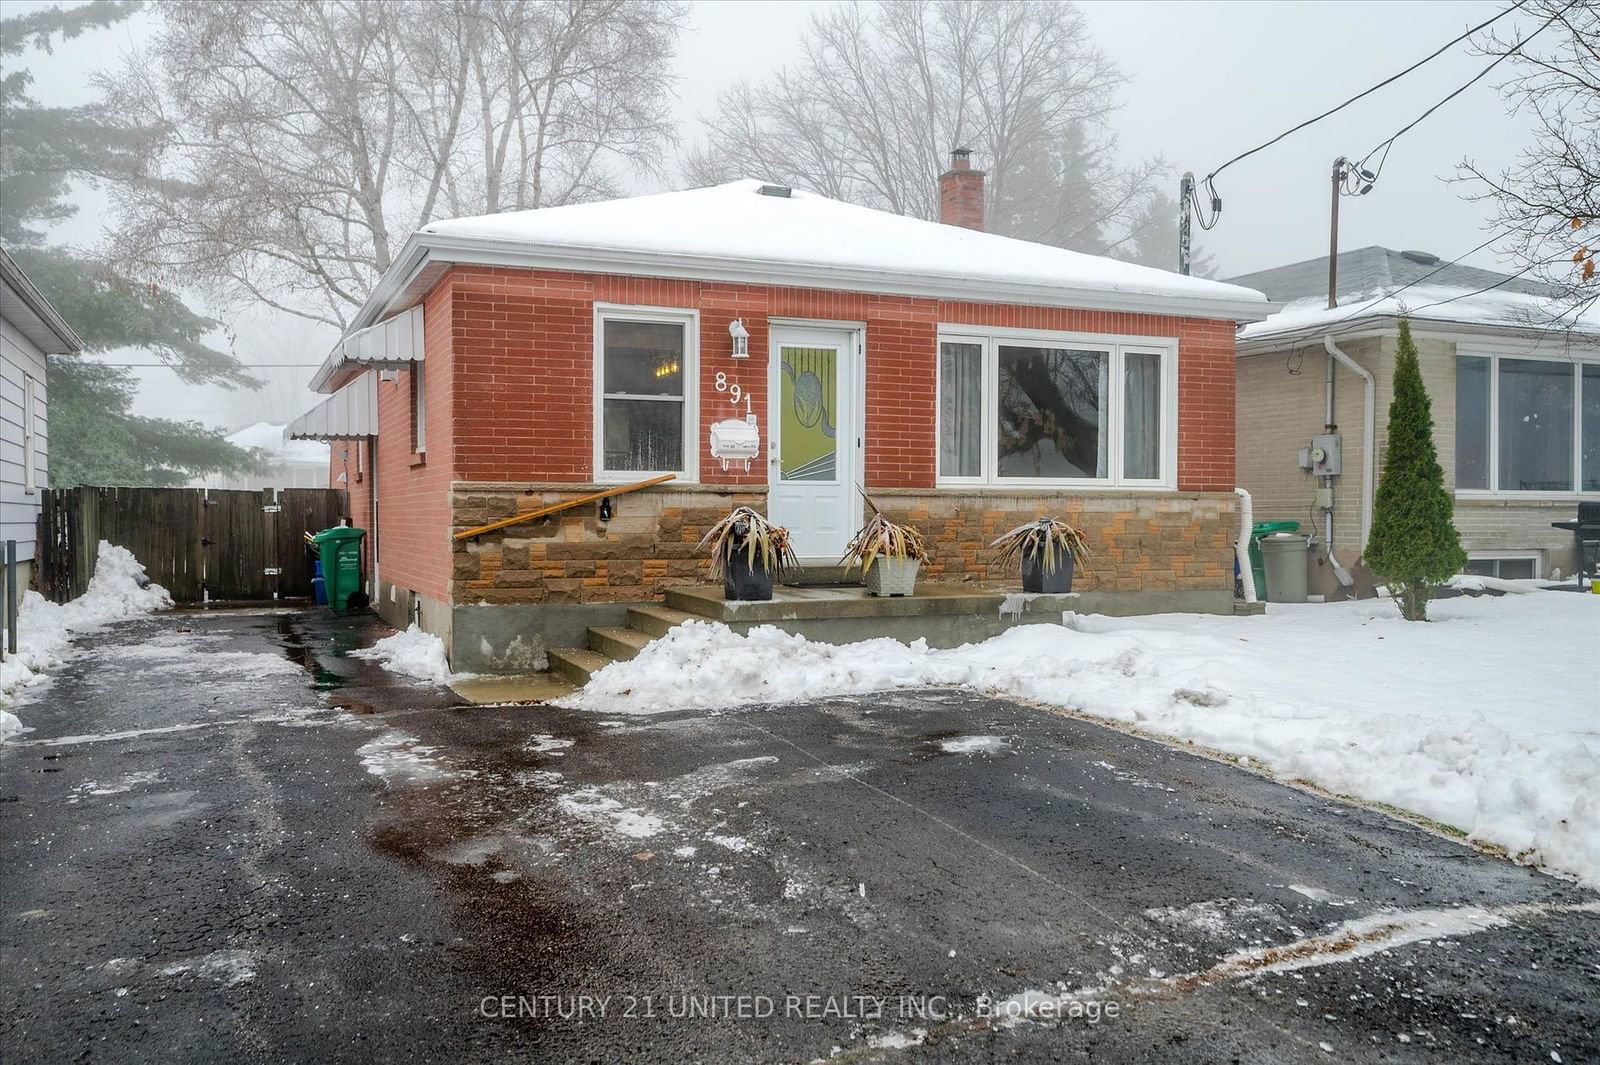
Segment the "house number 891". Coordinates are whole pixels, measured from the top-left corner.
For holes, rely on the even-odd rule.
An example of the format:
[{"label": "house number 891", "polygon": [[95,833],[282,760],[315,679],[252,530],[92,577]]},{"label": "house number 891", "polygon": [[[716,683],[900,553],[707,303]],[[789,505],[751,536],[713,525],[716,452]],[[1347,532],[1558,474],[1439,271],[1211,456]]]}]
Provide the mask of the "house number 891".
[{"label": "house number 891", "polygon": [[741,402],[746,405],[747,413],[753,413],[753,396],[747,392],[736,382],[729,382],[727,372],[719,371],[715,375],[714,384],[717,391],[728,393],[730,402],[737,407]]}]

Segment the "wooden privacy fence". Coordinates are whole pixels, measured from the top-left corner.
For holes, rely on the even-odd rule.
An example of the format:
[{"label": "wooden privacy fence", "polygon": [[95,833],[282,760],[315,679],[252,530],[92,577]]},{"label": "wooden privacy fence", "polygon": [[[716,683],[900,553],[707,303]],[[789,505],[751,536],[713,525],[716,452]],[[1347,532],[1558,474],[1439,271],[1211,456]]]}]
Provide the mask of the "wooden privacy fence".
[{"label": "wooden privacy fence", "polygon": [[45,490],[39,519],[38,584],[42,595],[61,603],[83,594],[93,573],[99,542],[104,540],[132,551],[152,580],[168,589],[176,602],[259,601],[311,595],[312,560],[303,535],[336,525],[346,509],[343,491],[336,489],[269,489],[249,491],[190,488],[77,488]]}]

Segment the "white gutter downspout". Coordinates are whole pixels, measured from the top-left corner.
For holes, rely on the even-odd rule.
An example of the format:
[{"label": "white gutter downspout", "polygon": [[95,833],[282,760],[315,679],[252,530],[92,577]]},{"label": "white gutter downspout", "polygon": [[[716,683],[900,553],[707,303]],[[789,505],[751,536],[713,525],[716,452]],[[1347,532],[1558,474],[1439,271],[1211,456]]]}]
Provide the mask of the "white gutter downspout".
[{"label": "white gutter downspout", "polygon": [[[1331,357],[1362,378],[1364,382],[1363,416],[1364,422],[1363,467],[1363,484],[1361,494],[1360,550],[1363,551],[1370,535],[1375,487],[1376,450],[1375,401],[1375,380],[1373,375],[1339,348],[1329,334],[1324,339],[1325,349]],[[1341,583],[1347,587],[1354,582],[1333,555],[1332,514],[1330,509],[1327,518],[1326,550],[1328,559]]]},{"label": "white gutter downspout", "polygon": [[1236,487],[1235,491],[1240,498],[1240,527],[1235,546],[1236,558],[1240,573],[1241,592],[1245,603],[1257,603],[1257,596],[1249,554],[1249,544],[1253,522],[1253,504],[1251,494],[1243,487]]}]

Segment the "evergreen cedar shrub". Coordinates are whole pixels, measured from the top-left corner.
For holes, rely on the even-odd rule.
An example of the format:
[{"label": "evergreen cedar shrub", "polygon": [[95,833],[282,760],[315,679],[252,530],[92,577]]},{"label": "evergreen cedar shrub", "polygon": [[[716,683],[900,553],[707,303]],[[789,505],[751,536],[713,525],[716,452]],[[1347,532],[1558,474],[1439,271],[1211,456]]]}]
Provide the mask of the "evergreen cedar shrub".
[{"label": "evergreen cedar shrub", "polygon": [[1431,403],[1424,386],[1408,320],[1401,320],[1387,435],[1388,441],[1375,501],[1372,529],[1365,553],[1366,564],[1375,575],[1386,582],[1405,620],[1426,621],[1427,603],[1433,588],[1460,572],[1467,560],[1453,522],[1453,503],[1445,485],[1434,442]]}]

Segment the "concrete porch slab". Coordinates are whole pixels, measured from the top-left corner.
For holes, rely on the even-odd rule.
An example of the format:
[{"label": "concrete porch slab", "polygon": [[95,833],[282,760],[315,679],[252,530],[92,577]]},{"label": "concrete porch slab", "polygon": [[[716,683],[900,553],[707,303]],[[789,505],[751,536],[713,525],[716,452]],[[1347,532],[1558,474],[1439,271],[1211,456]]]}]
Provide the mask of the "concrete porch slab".
[{"label": "concrete porch slab", "polygon": [[920,585],[914,595],[902,597],[874,597],[861,586],[774,586],[772,600],[759,602],[725,600],[720,585],[709,584],[671,588],[665,594],[670,606],[698,616],[726,622],[764,623],[831,618],[927,617],[945,615],[998,615],[1005,606],[1005,614],[1048,615],[1057,620],[1062,611],[1075,609],[1079,594],[1049,595],[1029,594],[999,587],[969,584],[939,584],[928,582]]}]

